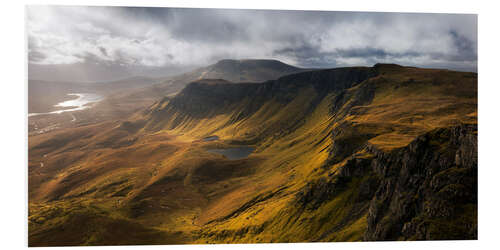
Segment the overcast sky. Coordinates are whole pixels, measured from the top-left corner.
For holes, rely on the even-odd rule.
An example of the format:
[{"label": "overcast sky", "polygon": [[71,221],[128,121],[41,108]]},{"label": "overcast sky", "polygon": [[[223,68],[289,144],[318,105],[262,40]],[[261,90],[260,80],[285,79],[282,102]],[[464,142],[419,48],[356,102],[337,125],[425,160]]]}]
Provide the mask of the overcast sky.
[{"label": "overcast sky", "polygon": [[300,67],[333,67],[359,65],[370,66],[378,62],[398,63],[404,65],[445,68],[476,71],[477,63],[477,16],[460,14],[416,14],[352,12],[282,11],[207,9],[101,7],[79,7],[29,6],[27,10],[28,55],[30,64],[46,65],[73,64],[104,64],[132,68],[150,67],[165,68],[191,67],[207,65],[226,58],[240,59],[249,58],[274,58]]}]

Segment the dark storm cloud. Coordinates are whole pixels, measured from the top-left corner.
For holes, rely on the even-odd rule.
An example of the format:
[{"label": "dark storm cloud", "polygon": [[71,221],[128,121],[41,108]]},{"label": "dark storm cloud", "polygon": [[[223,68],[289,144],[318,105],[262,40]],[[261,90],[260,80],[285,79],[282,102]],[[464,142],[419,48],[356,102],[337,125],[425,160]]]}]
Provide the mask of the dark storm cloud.
[{"label": "dark storm cloud", "polygon": [[134,66],[166,67],[176,65],[204,65],[226,58],[273,58],[304,67],[329,67],[359,65],[371,65],[378,62],[387,62],[418,66],[474,70],[477,65],[477,19],[476,15],[377,13],[306,11],[199,9],[107,7],[32,7],[28,7],[28,19],[29,59],[31,63],[46,64],[84,63],[88,58],[99,61]]},{"label": "dark storm cloud", "polygon": [[99,47],[99,49],[104,56],[108,56],[108,54],[105,48],[101,47]]},{"label": "dark storm cloud", "polygon": [[475,47],[477,46],[474,42],[470,40],[466,37],[460,34],[456,31],[453,30],[449,32],[453,39],[453,45],[455,46],[459,53],[456,54],[451,56],[450,60],[468,60],[477,58],[477,51]]}]

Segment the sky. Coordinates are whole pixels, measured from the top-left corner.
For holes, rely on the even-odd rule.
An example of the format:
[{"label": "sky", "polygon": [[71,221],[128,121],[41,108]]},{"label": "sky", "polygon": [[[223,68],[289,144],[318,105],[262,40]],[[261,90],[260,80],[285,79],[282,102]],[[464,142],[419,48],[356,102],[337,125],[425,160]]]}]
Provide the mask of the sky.
[{"label": "sky", "polygon": [[[308,68],[328,68],[348,66],[371,66],[377,63],[394,63],[410,66],[441,68],[469,71],[477,71],[477,16],[469,14],[433,14],[411,13],[355,12],[261,10],[155,8],[117,7],[48,6],[27,6],[27,21],[28,59],[30,75],[38,73],[41,78],[50,74],[43,74],[62,68],[77,68],[85,74],[92,75],[108,74],[108,78],[130,75],[167,75],[211,64],[223,59],[249,59],[253,58],[276,59],[296,66]],[[95,70],[104,67],[109,68],[98,74]]]}]

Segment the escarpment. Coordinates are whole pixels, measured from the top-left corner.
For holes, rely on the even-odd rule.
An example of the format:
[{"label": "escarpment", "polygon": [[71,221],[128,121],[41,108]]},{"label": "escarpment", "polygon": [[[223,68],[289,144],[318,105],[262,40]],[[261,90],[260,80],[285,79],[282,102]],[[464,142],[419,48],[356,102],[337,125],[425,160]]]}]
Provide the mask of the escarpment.
[{"label": "escarpment", "polygon": [[382,153],[372,150],[376,157],[372,164],[372,169],[380,179],[380,185],[371,201],[368,216],[368,225],[364,240],[430,240],[477,239],[477,125],[466,125],[437,129],[419,137],[405,148],[388,153]]},{"label": "escarpment", "polygon": [[[123,121],[56,133],[72,140],[45,135],[30,142],[30,185],[40,191],[30,194],[34,203],[30,214],[33,238],[42,241],[41,235],[51,234],[53,228],[61,228],[78,213],[90,214],[101,210],[121,220],[115,222],[125,225],[137,224],[130,233],[135,235],[128,243],[141,242],[141,232],[156,235],[158,242],[203,243],[229,243],[340,241],[420,240],[477,239],[477,74],[434,69],[424,69],[388,64],[378,64],[373,67],[357,67],[293,72],[274,80],[259,82],[194,78],[179,94],[166,96],[146,109]],[[220,153],[220,149],[236,149],[240,147],[251,148],[251,153],[234,161]],[[81,203],[82,210],[69,210],[61,221],[50,215],[52,207],[69,207]],[[222,61],[218,66],[233,72],[240,72],[241,66],[250,67],[249,61],[233,66],[231,61]],[[112,227],[88,235],[112,234]],[[284,66],[269,62],[281,72],[289,71]],[[160,229],[168,232],[169,240],[162,234],[155,234]],[[44,218],[50,222],[39,223]]]},{"label": "escarpment", "polygon": [[[407,146],[386,152],[366,143],[362,149],[363,153],[356,153],[350,156],[339,166],[333,170],[327,165],[321,168],[328,174],[308,182],[294,194],[283,212],[259,225],[260,230],[255,237],[261,232],[271,232],[276,235],[275,239],[297,242],[307,239],[315,241],[345,240],[342,235],[346,232],[353,234],[347,238],[367,241],[408,240],[440,240],[477,239],[477,124],[465,124],[456,126],[436,129],[418,137]],[[220,240],[238,236],[226,230],[223,235],[211,233]],[[273,231],[280,227],[291,228],[289,232]],[[293,233],[298,228],[305,228],[312,231]]]},{"label": "escarpment", "polygon": [[373,68],[365,67],[357,68],[340,68],[305,72],[288,75],[275,80],[268,81],[261,83],[232,83],[222,79],[206,79],[193,82],[189,84],[178,94],[172,98],[165,98],[150,110],[151,117],[147,127],[151,129],[159,129],[165,126],[170,129],[174,129],[180,125],[194,119],[209,119],[224,114],[232,116],[224,126],[247,119],[256,113],[265,109],[268,105],[285,106],[302,97],[308,99],[303,105],[297,115],[301,115],[295,120],[304,119],[328,94],[337,93],[354,86],[378,74]]},{"label": "escarpment", "polygon": [[[340,232],[349,232],[354,235],[348,239],[367,240],[475,239],[477,235],[477,125],[472,112],[475,108],[474,94],[477,90],[474,81],[467,82],[461,87],[468,90],[470,99],[462,99],[463,106],[448,113],[437,111],[442,107],[456,106],[456,99],[447,103],[437,100],[464,95],[461,90],[447,92],[427,93],[409,92],[432,85],[445,89],[457,84],[443,80],[440,76],[442,72],[432,71],[422,72],[412,68],[406,68],[396,65],[377,65],[356,83],[342,87],[335,85],[316,85],[315,89],[331,90],[330,95],[322,95],[323,100],[328,102],[328,114],[323,121],[328,124],[328,137],[322,137],[316,144],[330,140],[326,147],[329,156],[310,176],[302,188],[295,193],[295,197],[286,210],[291,215],[272,219],[265,222],[264,232],[271,231],[276,227],[284,224],[288,227],[309,228],[311,232],[298,231],[308,236],[302,236],[298,233],[281,233],[280,239],[296,241],[308,238],[318,241],[347,239],[338,236]],[[427,109],[415,109],[414,105],[429,105]],[[449,116],[461,117],[462,121],[450,120]],[[474,74],[464,74],[468,80]],[[424,75],[431,80],[419,80]],[[311,220],[314,216],[325,220]],[[430,129],[427,123],[434,124]],[[459,79],[461,74],[455,74]]]}]

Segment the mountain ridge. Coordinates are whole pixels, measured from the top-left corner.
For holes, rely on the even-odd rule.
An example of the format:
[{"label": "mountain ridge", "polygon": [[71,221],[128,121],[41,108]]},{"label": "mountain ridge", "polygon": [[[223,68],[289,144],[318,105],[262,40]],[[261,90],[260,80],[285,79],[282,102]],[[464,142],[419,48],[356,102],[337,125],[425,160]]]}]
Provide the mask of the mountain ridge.
[{"label": "mountain ridge", "polygon": [[[54,228],[59,228],[82,216],[88,217],[87,227],[105,218],[130,229],[131,239],[121,239],[123,244],[140,243],[146,233],[157,243],[222,243],[330,241],[476,239],[478,230],[468,225],[477,225],[477,194],[474,190],[477,165],[477,74],[442,70],[378,64],[373,67],[358,67],[320,70],[293,74],[258,83],[232,83],[226,80],[206,79],[191,82],[175,96],[166,97],[123,121],[116,121],[38,135],[30,139],[30,236],[30,245],[51,245],[59,239]],[[237,148],[242,146],[255,149],[247,158],[234,160],[207,151],[213,149]],[[105,226],[98,232],[87,232],[83,226],[74,235],[93,235],[84,244],[97,245],[105,241],[113,227]],[[53,241],[45,240],[43,235],[52,235]],[[128,222],[136,223],[142,227],[132,227]],[[81,208],[71,208],[78,203]]]}]

